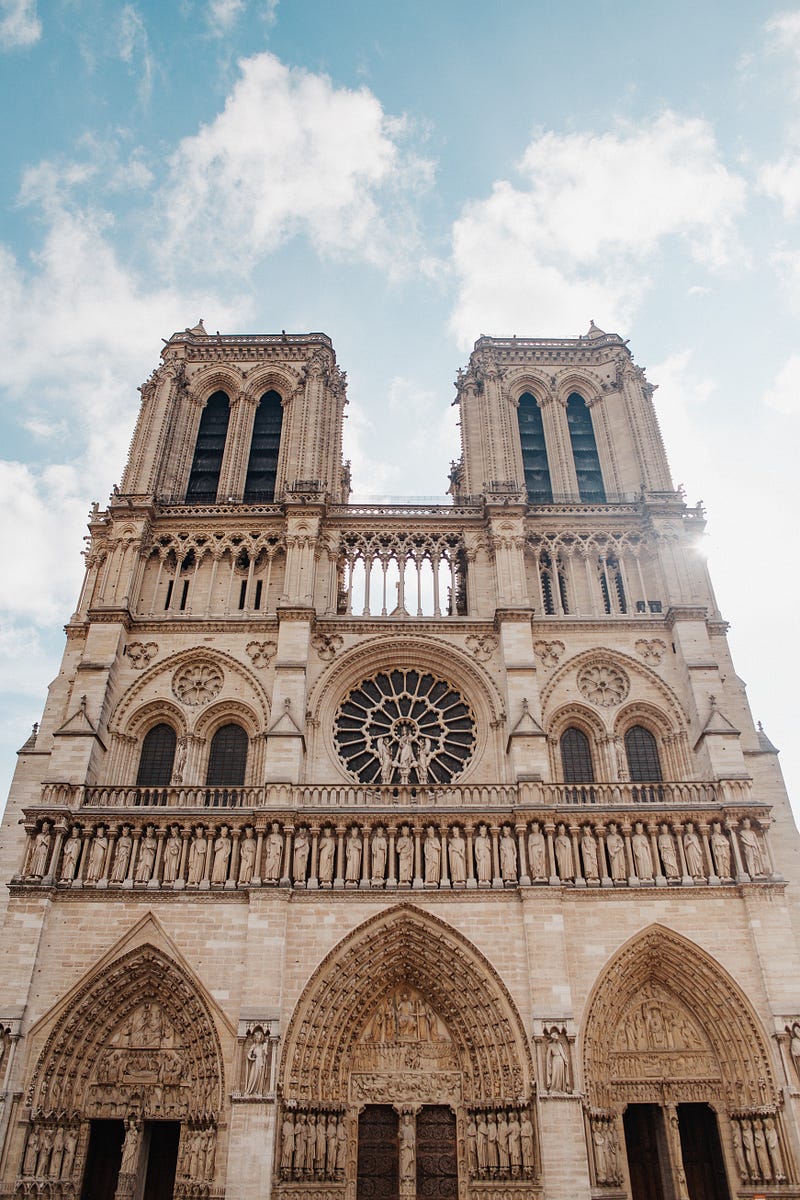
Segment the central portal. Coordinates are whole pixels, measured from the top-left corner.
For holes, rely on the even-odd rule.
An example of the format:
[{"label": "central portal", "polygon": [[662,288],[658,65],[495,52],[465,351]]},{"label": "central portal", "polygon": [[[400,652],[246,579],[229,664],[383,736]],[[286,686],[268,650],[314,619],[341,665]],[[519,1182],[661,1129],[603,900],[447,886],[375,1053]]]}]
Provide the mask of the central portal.
[{"label": "central portal", "polygon": [[[403,1197],[416,1200],[457,1200],[458,1192],[456,1134],[456,1118],[451,1108],[443,1105],[426,1105],[415,1114],[406,1112],[401,1115],[390,1105],[367,1105],[361,1112],[358,1123],[357,1200],[399,1200]],[[409,1152],[416,1163],[415,1171],[408,1172]]]}]

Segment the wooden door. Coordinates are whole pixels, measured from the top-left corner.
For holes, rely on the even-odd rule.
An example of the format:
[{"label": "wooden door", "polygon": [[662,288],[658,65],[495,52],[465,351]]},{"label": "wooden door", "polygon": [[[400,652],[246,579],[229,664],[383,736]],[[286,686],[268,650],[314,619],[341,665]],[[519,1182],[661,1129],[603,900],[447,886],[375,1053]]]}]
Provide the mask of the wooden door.
[{"label": "wooden door", "polygon": [[417,1200],[458,1200],[458,1187],[455,1115],[448,1106],[424,1106],[417,1115],[416,1135]]},{"label": "wooden door", "polygon": [[359,1116],[357,1172],[357,1200],[399,1200],[398,1113],[389,1105],[368,1105]]}]

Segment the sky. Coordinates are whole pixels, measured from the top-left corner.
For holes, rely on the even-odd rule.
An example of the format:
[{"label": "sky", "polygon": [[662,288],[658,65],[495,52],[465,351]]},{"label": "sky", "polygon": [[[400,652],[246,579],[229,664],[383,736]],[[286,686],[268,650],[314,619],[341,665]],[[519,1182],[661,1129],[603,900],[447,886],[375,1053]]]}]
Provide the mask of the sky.
[{"label": "sky", "polygon": [[63,649],[63,627],[78,599],[86,515],[120,479],[138,405],[138,387],[157,363],[162,340],[203,318],[209,332],[327,332],[350,382],[345,446],[357,494],[440,496],[459,448],[452,382],[479,335],[578,336],[595,323],[624,337],[652,384],[675,483],[709,511],[705,551],[753,713],[779,748],[786,780],[800,812],[800,748],[796,729],[797,640],[777,624],[800,607],[795,529],[800,421],[800,9],[749,0],[673,0],[669,5],[607,0],[548,1],[376,0],[0,0],[0,563],[0,795],[5,796],[18,748],[39,716]]}]

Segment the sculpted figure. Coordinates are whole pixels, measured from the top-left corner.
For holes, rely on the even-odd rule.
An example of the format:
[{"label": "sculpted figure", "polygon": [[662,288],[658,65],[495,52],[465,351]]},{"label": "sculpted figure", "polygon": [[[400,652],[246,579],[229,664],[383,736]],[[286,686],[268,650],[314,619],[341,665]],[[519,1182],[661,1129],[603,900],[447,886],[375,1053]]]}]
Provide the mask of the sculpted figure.
[{"label": "sculpted figure", "polygon": [[29,1131],[24,1157],[22,1172],[25,1177],[33,1177],[36,1173],[36,1165],[38,1157],[40,1138],[38,1127],[34,1126]]},{"label": "sculpted figure", "polygon": [[165,843],[163,859],[163,883],[174,883],[177,878],[180,864],[181,848],[180,830],[178,825],[171,825],[170,834]]},{"label": "sculpted figure", "polygon": [[239,886],[250,884],[253,878],[256,850],[256,842],[253,835],[253,829],[250,825],[244,829],[244,837],[240,842],[240,852],[238,878]]},{"label": "sculpted figure", "polygon": [[305,883],[306,879],[309,850],[309,844],[307,830],[301,826],[295,833],[293,860],[293,883]]},{"label": "sculpted figure", "polygon": [[790,1031],[787,1025],[787,1031],[791,1033],[790,1046],[790,1052],[793,1063],[799,1079],[800,1079],[800,1025],[796,1022],[792,1026]]},{"label": "sculpted figure", "polygon": [[295,1139],[294,1121],[291,1113],[287,1112],[282,1123],[281,1138],[281,1157],[280,1164],[281,1174],[285,1177],[291,1176],[291,1172],[294,1153]]},{"label": "sculpted figure", "polygon": [[594,1149],[595,1165],[596,1176],[599,1183],[609,1182],[609,1173],[606,1146],[606,1140],[604,1131],[602,1126],[598,1124],[594,1124],[592,1133]]},{"label": "sculpted figure", "polygon": [[180,785],[183,781],[183,774],[185,769],[187,757],[187,740],[185,736],[181,736],[177,742],[176,751],[173,769],[172,781],[174,785]]},{"label": "sculpted figure", "polygon": [[567,1052],[559,1033],[554,1027],[550,1033],[546,1053],[546,1079],[548,1090],[556,1092],[569,1092],[569,1068]]},{"label": "sculpted figure", "polygon": [[212,884],[224,885],[227,879],[228,867],[232,849],[232,844],[227,825],[222,825],[219,834],[214,843],[214,852],[211,877]]},{"label": "sculpted figure", "polygon": [[400,1119],[399,1142],[399,1171],[401,1183],[412,1184],[416,1182],[415,1159],[415,1132],[414,1117],[410,1114],[404,1113]]},{"label": "sculpted figure", "polygon": [[135,1172],[138,1165],[139,1152],[141,1141],[141,1129],[139,1120],[133,1116],[125,1121],[126,1130],[122,1153],[122,1160],[120,1170],[120,1174],[131,1174]]},{"label": "sculpted figure", "polygon": [[751,878],[766,875],[758,834],[751,827],[750,818],[744,817],[739,830],[739,839],[743,849],[747,871]]},{"label": "sculpted figure", "polygon": [[305,1116],[302,1112],[296,1115],[294,1127],[293,1165],[294,1167],[295,1178],[302,1178],[305,1161],[305,1152],[307,1132],[305,1121]]},{"label": "sculpted figure", "polygon": [[394,766],[392,756],[387,736],[378,737],[376,749],[380,767],[380,781],[382,785],[387,785],[392,782],[393,768]]},{"label": "sculpted figure", "polygon": [[339,1118],[337,1128],[336,1163],[335,1167],[337,1178],[342,1178],[345,1173],[348,1141],[346,1120],[343,1116]]},{"label": "sculpted figure", "polygon": [[488,1124],[485,1113],[480,1113],[477,1123],[477,1146],[478,1168],[480,1175],[485,1176],[488,1168]]},{"label": "sculpted figure", "polygon": [[477,879],[479,883],[490,883],[492,875],[491,860],[491,844],[487,832],[486,824],[481,824],[474,840],[474,848]]},{"label": "sculpted figure", "polygon": [[723,834],[720,822],[713,822],[712,831],[710,842],[717,876],[721,879],[731,879],[730,863],[731,857],[730,847],[727,837]]},{"label": "sculpted figure", "polygon": [[661,831],[658,838],[658,846],[663,868],[664,876],[668,879],[680,879],[680,873],[677,861],[675,845],[667,824],[662,824],[660,828]]},{"label": "sculpted figure", "polygon": [[268,1057],[268,1048],[262,1028],[258,1028],[253,1032],[252,1041],[246,1053],[247,1068],[244,1092],[247,1095],[261,1095],[265,1090],[265,1080]]},{"label": "sculpted figure", "polygon": [[76,825],[72,825],[71,834],[64,845],[61,870],[61,882],[71,882],[74,878],[81,847],[80,828]]},{"label": "sculpted figure", "polygon": [[542,880],[547,878],[546,853],[546,845],[544,835],[541,831],[539,823],[534,821],[531,826],[531,832],[528,839],[528,849],[530,876],[532,880]]},{"label": "sculpted figure", "polygon": [[154,826],[150,823],[146,828],[144,837],[141,839],[139,856],[136,867],[135,878],[136,883],[148,883],[152,876],[157,847]]},{"label": "sculpted figure", "polygon": [[318,862],[319,882],[330,886],[333,882],[336,842],[330,827],[326,826],[322,833],[319,843]]},{"label": "sculpted figure", "polygon": [[201,824],[195,827],[195,834],[190,847],[188,865],[188,884],[198,885],[203,879],[208,844],[205,835],[205,830]]},{"label": "sculpted figure", "polygon": [[78,1137],[77,1130],[73,1127],[69,1127],[65,1133],[64,1144],[64,1154],[62,1162],[61,1175],[61,1179],[69,1179],[71,1176],[77,1147]]},{"label": "sculpted figure", "polygon": [[91,847],[86,877],[86,881],[94,883],[101,879],[108,845],[108,839],[103,825],[98,825],[94,839]]},{"label": "sculpted figure", "polygon": [[305,1149],[305,1157],[304,1168],[307,1179],[313,1175],[316,1150],[316,1115],[310,1112],[307,1117],[307,1123]]},{"label": "sculpted figure", "polygon": [[334,1115],[330,1115],[327,1122],[326,1143],[327,1174],[328,1178],[334,1178],[336,1169],[337,1141],[337,1120]]},{"label": "sculpted figure", "polygon": [[36,1174],[37,1178],[45,1178],[48,1174],[51,1154],[53,1146],[54,1136],[53,1131],[46,1127],[42,1130],[39,1145],[39,1151],[36,1166]]},{"label": "sculpted figure", "polygon": [[435,827],[430,824],[427,828],[424,843],[425,883],[431,885],[439,885],[441,869],[441,842],[436,833]]},{"label": "sculpted figure", "polygon": [[625,847],[623,838],[617,831],[616,823],[610,822],[606,842],[609,860],[611,877],[614,882],[621,882],[626,880],[627,876],[625,860]]},{"label": "sculpted figure", "polygon": [[123,824],[121,834],[117,839],[113,866],[109,878],[111,883],[123,883],[126,877],[132,851],[131,826]]},{"label": "sculpted figure", "polygon": [[559,878],[563,881],[572,881],[574,877],[574,869],[571,843],[566,831],[564,823],[558,825],[557,835],[554,841],[555,856]]},{"label": "sculpted figure", "polygon": [[401,786],[409,783],[411,770],[418,766],[414,751],[414,743],[409,729],[406,726],[400,734],[398,754],[392,766],[398,766]]},{"label": "sculpted figure", "polygon": [[363,844],[358,827],[353,825],[346,840],[346,865],[345,882],[351,884],[357,884],[360,876],[361,860]]},{"label": "sculpted figure", "polygon": [[767,1117],[764,1121],[764,1134],[775,1177],[778,1182],[784,1182],[787,1178],[775,1122],[772,1117]]},{"label": "sculpted figure", "polygon": [[400,884],[411,884],[413,875],[413,868],[414,846],[408,825],[402,825],[401,833],[396,842],[396,848],[398,856],[398,880]]},{"label": "sculpted figure", "polygon": [[769,1183],[772,1179],[772,1168],[767,1148],[761,1121],[755,1119],[752,1123],[753,1129],[753,1135],[756,1157],[761,1177]]},{"label": "sculpted figure", "polygon": [[490,1172],[496,1172],[499,1167],[498,1136],[496,1118],[494,1113],[489,1113],[487,1121],[487,1152],[488,1168]]},{"label": "sculpted figure", "polygon": [[501,1174],[507,1174],[509,1167],[508,1132],[508,1122],[506,1112],[501,1110],[497,1116],[497,1143],[499,1167]]},{"label": "sculpted figure", "polygon": [[609,1180],[612,1184],[620,1184],[622,1179],[619,1156],[619,1144],[616,1130],[613,1124],[610,1124],[607,1129],[607,1157]]},{"label": "sculpted figure", "polygon": [[597,845],[590,826],[586,824],[581,841],[581,848],[584,876],[587,880],[598,880],[599,876]]},{"label": "sculpted figure", "polygon": [[59,1179],[61,1175],[62,1165],[64,1150],[64,1130],[59,1126],[55,1132],[49,1168],[49,1176],[54,1179]]},{"label": "sculpted figure", "polygon": [[745,1119],[740,1120],[742,1144],[744,1149],[745,1158],[750,1178],[754,1180],[758,1178],[758,1166],[755,1151],[755,1144],[752,1129],[749,1121]]},{"label": "sculpted figure", "polygon": [[278,822],[273,822],[270,833],[266,839],[264,871],[264,881],[269,882],[277,882],[280,876],[281,862],[283,847],[283,838]]},{"label": "sculpted figure", "polygon": [[417,752],[417,777],[420,785],[427,785],[429,781],[429,768],[431,757],[431,739],[428,737],[421,737]]},{"label": "sculpted figure", "polygon": [[470,1114],[468,1120],[466,1128],[467,1161],[468,1171],[471,1177],[475,1176],[478,1167],[477,1148],[477,1127],[474,1114]]},{"label": "sculpted figure", "polygon": [[737,1119],[731,1120],[732,1140],[735,1162],[742,1181],[747,1181],[749,1174],[743,1153],[741,1133]]},{"label": "sculpted figure", "polygon": [[371,882],[376,885],[383,884],[385,878],[388,846],[386,831],[383,825],[379,825],[374,832],[371,841]]},{"label": "sculpted figure", "polygon": [[696,833],[692,822],[687,822],[683,840],[688,872],[693,879],[704,880],[705,874],[703,866],[702,849],[699,837]]},{"label": "sculpted figure", "polygon": [[499,848],[500,855],[501,875],[504,882],[517,882],[517,847],[510,826],[504,825]]},{"label": "sculpted figure", "polygon": [[521,1147],[521,1131],[518,1116],[515,1111],[510,1111],[508,1119],[508,1146],[509,1160],[513,1176],[517,1178],[522,1164]]},{"label": "sculpted figure", "polygon": [[637,822],[632,840],[632,847],[637,876],[640,881],[651,881],[654,877],[649,841],[641,822]]},{"label": "sculpted figure", "polygon": [[455,824],[448,842],[448,851],[450,875],[453,884],[464,884],[466,880],[466,843],[459,826]]},{"label": "sculpted figure", "polygon": [[40,830],[35,839],[30,864],[29,875],[34,878],[41,878],[45,875],[51,842],[50,821],[43,820]]},{"label": "sculpted figure", "polygon": [[314,1170],[317,1177],[324,1176],[325,1170],[327,1132],[326,1127],[325,1118],[323,1114],[319,1114],[316,1123],[316,1136],[314,1158]]}]

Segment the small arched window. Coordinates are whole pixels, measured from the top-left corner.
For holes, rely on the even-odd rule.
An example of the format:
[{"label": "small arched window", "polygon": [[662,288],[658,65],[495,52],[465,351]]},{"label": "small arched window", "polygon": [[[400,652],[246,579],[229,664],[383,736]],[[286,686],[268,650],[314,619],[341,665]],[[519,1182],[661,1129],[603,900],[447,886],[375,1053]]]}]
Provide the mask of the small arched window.
[{"label": "small arched window", "polygon": [[626,732],[624,739],[630,780],[635,783],[642,782],[656,783],[662,781],[662,774],[656,738],[648,729],[636,724]]},{"label": "small arched window", "polygon": [[529,503],[551,503],[553,499],[541,409],[533,395],[525,392],[519,399],[518,420],[525,482]]},{"label": "small arched window", "polygon": [[581,502],[605,503],[606,498],[592,420],[591,413],[583,397],[576,393],[569,395],[567,406],[567,419],[580,497]]},{"label": "small arched window", "polygon": [[282,425],[282,403],[280,395],[273,389],[262,396],[256,410],[243,500],[249,503],[270,503],[274,500]]},{"label": "small arched window", "polygon": [[211,396],[202,412],[186,496],[187,501],[212,503],[216,502],[230,416],[229,398],[224,391],[218,391]]},{"label": "small arched window", "polygon": [[174,729],[166,723],[160,723],[150,729],[143,740],[136,782],[138,786],[148,787],[153,786],[167,786],[171,783],[176,747],[176,734]]},{"label": "small arched window", "polygon": [[237,724],[231,723],[220,727],[214,735],[211,742],[206,781],[209,786],[243,786],[245,781],[248,743],[248,736],[244,729]]},{"label": "small arched window", "polygon": [[579,729],[575,727],[569,727],[563,734],[560,740],[560,746],[564,783],[594,783],[594,776],[590,744],[586,735]]}]

